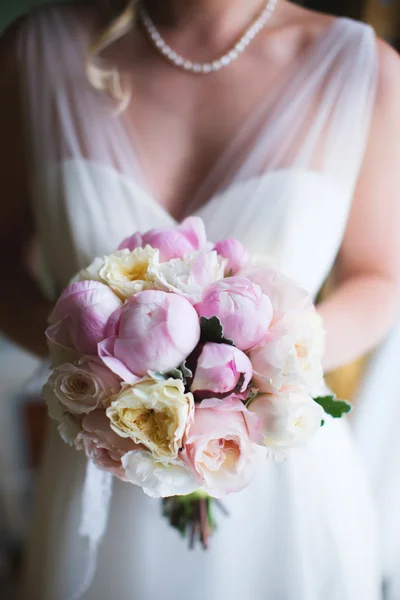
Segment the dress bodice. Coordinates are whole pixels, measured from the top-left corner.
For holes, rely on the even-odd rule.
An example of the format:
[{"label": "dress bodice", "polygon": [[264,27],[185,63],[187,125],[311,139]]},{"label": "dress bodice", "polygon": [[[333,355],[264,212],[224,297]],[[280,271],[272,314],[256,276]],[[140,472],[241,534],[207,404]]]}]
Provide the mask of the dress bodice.
[{"label": "dress bodice", "polygon": [[[317,292],[330,268],[340,245],[351,201],[347,192],[327,177],[315,171],[299,169],[283,169],[266,173],[232,185],[223,192],[216,195],[194,212],[204,220],[209,237],[214,242],[230,237],[238,238],[252,254],[272,257],[277,266],[308,289],[313,295]],[[57,210],[47,215],[48,221],[43,240],[44,248],[53,249],[45,257],[50,273],[57,273],[57,285],[65,285],[78,269],[87,265],[94,256],[102,255],[115,249],[123,239],[137,230],[144,231],[151,228],[173,226],[177,223],[160,204],[144,189],[113,169],[87,161],[68,160],[53,167],[46,172],[45,190],[50,190]],[[81,170],[90,173],[91,186],[82,190]],[[37,195],[44,193],[38,186]]]}]

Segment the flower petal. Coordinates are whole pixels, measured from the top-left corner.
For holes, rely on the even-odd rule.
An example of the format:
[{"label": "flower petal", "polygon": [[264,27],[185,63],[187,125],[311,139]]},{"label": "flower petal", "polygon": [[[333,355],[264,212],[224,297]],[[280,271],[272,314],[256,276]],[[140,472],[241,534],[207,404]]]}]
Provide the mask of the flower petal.
[{"label": "flower petal", "polygon": [[98,344],[98,352],[99,356],[103,362],[110,370],[121,378],[125,382],[131,385],[137,382],[140,378],[134,374],[119,360],[114,355],[114,350],[117,337],[113,336],[103,341]]},{"label": "flower petal", "polygon": [[122,457],[122,463],[128,480],[132,483],[141,487],[148,496],[155,498],[168,497],[178,495],[186,495],[195,491],[199,487],[189,468],[183,462],[165,463],[160,461],[156,461],[149,452],[143,451],[133,451],[126,454]]}]

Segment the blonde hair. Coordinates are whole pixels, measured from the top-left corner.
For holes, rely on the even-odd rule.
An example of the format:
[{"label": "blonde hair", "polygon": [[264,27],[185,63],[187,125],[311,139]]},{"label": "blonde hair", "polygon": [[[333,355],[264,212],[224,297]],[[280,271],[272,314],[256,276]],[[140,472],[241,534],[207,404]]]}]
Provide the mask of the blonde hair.
[{"label": "blonde hair", "polygon": [[121,111],[126,107],[130,100],[131,94],[129,89],[121,84],[121,75],[116,67],[107,68],[100,66],[96,62],[102,52],[116,41],[121,38],[132,29],[135,23],[136,15],[136,0],[129,0],[122,12],[112,18],[111,21],[102,33],[89,49],[87,57],[86,66],[87,77],[93,88],[99,91],[109,93],[112,98],[118,103],[118,110]]}]

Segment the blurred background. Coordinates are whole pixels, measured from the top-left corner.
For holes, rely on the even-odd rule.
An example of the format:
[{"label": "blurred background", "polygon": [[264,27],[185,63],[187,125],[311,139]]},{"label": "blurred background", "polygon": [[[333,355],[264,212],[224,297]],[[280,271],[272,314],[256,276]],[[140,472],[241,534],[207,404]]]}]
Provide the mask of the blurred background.
[{"label": "blurred background", "polygon": [[[17,577],[24,540],[29,523],[30,509],[35,482],[35,476],[46,426],[46,411],[36,389],[35,382],[40,365],[36,359],[0,336],[0,552],[0,599],[7,600],[14,598],[13,589]],[[400,0],[307,0],[301,4],[317,10],[362,20],[371,23],[379,35],[384,38],[400,50]],[[339,396],[345,398],[354,397],[362,371],[364,362],[360,361],[332,375],[329,382]],[[0,4],[0,33],[17,17],[44,2],[36,0],[2,0]]]}]

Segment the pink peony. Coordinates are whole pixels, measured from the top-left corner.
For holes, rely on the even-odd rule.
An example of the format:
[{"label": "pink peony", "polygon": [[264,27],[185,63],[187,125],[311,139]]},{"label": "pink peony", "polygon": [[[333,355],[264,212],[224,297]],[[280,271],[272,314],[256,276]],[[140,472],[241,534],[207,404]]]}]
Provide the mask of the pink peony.
[{"label": "pink peony", "polygon": [[194,349],[199,342],[200,334],[199,320],[195,310],[189,302],[181,296],[160,291],[147,290],[137,294],[127,301],[118,312],[113,315],[108,332],[110,337],[99,344],[99,355],[107,366],[125,381],[132,384],[140,377],[146,376],[149,371],[169,372],[180,365]]},{"label": "pink peony", "polygon": [[110,315],[123,304],[121,300],[105,285],[96,281],[81,281],[70,285],[61,295],[50,317],[50,326],[46,332],[53,361],[56,365],[74,357],[74,352],[81,354],[97,354],[97,344],[104,339],[106,326]]},{"label": "pink peony", "polygon": [[244,392],[246,389],[252,377],[252,365],[249,359],[242,351],[235,347],[226,344],[206,343],[204,346],[198,359],[193,381],[190,389],[195,395],[200,396],[228,395],[234,392]]},{"label": "pink peony", "polygon": [[249,279],[242,277],[231,277],[216,282],[208,287],[204,293],[202,301],[195,306],[199,316],[210,318],[215,316],[219,318],[223,327],[225,338],[231,339],[239,349],[246,351],[258,344],[267,333],[273,314],[271,303],[268,297],[263,293],[258,285],[252,283]]},{"label": "pink peony", "polygon": [[250,261],[250,256],[244,246],[236,239],[226,239],[217,243],[214,248],[220,256],[228,260],[225,270],[225,274],[235,275]]},{"label": "pink peony", "polygon": [[119,249],[127,248],[132,251],[139,246],[143,247],[148,245],[159,250],[160,254],[160,260],[164,262],[176,258],[182,258],[187,254],[196,251],[206,249],[207,242],[205,230],[203,222],[199,217],[189,217],[175,228],[164,228],[151,230],[144,234],[137,233],[123,241]]},{"label": "pink peony", "polygon": [[126,475],[121,463],[122,457],[129,452],[140,449],[131,439],[122,438],[112,431],[110,427],[110,422],[103,411],[93,411],[84,418],[82,423],[83,429],[78,435],[75,441],[75,447],[79,450],[84,450],[87,456],[98,468],[109,472],[123,480],[127,481]]},{"label": "pink peony", "polygon": [[118,248],[118,250],[123,250],[127,249],[131,251],[135,250],[137,248],[143,247],[147,244],[144,243],[143,234],[139,232],[135,232],[133,235],[123,240],[123,241]]},{"label": "pink peony", "polygon": [[201,405],[196,408],[194,422],[188,429],[184,442],[184,449],[180,456],[190,468],[196,473],[199,484],[214,497],[220,497],[227,494],[240,491],[248,485],[254,476],[257,462],[256,445],[258,429],[253,426],[255,422],[240,400],[232,398],[228,401],[224,401],[213,399],[204,401]]}]

